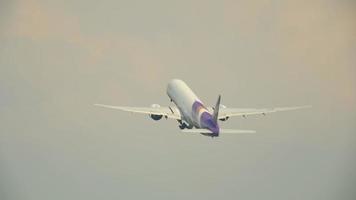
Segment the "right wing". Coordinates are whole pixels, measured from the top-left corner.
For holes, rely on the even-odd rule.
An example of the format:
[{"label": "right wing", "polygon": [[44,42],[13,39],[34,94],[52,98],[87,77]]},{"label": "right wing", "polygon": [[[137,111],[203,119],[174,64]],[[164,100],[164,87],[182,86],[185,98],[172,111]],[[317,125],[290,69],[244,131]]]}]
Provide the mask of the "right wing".
[{"label": "right wing", "polygon": [[298,106],[294,107],[282,107],[278,108],[262,109],[248,109],[230,108],[220,108],[219,115],[218,119],[225,119],[229,117],[238,116],[242,116],[255,115],[262,114],[264,115],[268,113],[271,113],[283,111],[287,111],[300,109],[312,107],[310,106]]},{"label": "right wing", "polygon": [[163,116],[168,118],[180,120],[181,118],[181,116],[179,110],[175,107],[125,107],[108,105],[100,104],[93,104],[96,106],[107,108],[114,109],[131,112],[136,113],[146,114],[155,115],[163,115]]}]

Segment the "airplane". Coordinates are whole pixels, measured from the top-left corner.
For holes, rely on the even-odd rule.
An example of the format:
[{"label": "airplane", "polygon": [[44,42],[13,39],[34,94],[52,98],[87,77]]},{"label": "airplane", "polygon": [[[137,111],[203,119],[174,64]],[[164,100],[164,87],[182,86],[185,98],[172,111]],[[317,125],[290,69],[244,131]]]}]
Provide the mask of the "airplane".
[{"label": "airplane", "polygon": [[305,106],[285,107],[266,109],[251,109],[229,108],[221,104],[221,96],[219,94],[215,107],[206,107],[203,103],[189,87],[186,83],[178,79],[173,79],[168,83],[167,94],[170,99],[176,106],[172,106],[162,107],[158,104],[154,104],[149,107],[128,107],[116,106],[101,104],[95,104],[93,105],[106,108],[115,109],[136,113],[147,114],[155,121],[161,120],[164,116],[167,119],[174,119],[178,121],[179,127],[183,132],[190,133],[199,133],[205,136],[217,137],[221,134],[230,133],[254,133],[257,131],[250,130],[221,129],[218,122],[219,121],[226,121],[231,117],[239,116],[246,117],[246,116],[271,113],[282,111],[294,110],[311,107],[312,106]]}]

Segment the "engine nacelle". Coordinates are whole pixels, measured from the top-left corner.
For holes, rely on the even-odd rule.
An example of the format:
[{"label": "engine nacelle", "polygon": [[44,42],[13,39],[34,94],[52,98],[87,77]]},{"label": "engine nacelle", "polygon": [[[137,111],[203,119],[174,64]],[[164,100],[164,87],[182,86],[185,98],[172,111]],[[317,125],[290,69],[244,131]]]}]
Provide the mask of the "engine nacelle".
[{"label": "engine nacelle", "polygon": [[[230,118],[228,117],[226,117],[218,120],[222,121],[226,121]],[[225,105],[220,104],[220,109],[228,108],[225,106]]]},{"label": "engine nacelle", "polygon": [[[158,115],[150,114],[150,116],[149,114],[150,118],[156,121],[160,120],[161,118],[162,120],[163,115]],[[152,104],[151,107],[154,108],[158,108],[161,106],[158,104]]]},{"label": "engine nacelle", "polygon": [[226,117],[218,120],[222,121],[226,121],[230,118],[228,117]]}]

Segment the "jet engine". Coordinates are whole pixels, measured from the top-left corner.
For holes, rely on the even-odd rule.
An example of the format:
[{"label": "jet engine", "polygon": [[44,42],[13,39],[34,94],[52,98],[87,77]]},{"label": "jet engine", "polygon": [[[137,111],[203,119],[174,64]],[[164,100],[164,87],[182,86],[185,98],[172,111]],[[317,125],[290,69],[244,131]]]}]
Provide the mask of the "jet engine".
[{"label": "jet engine", "polygon": [[[230,118],[228,117],[226,117],[218,120],[222,121],[226,121]],[[224,109],[227,108],[225,105],[220,104],[220,109]]]},{"label": "jet engine", "polygon": [[[150,118],[156,121],[160,120],[161,118],[162,120],[163,115],[158,115],[150,114],[150,116],[149,114]],[[151,107],[154,108],[158,108],[161,106],[158,104],[152,104]]]}]

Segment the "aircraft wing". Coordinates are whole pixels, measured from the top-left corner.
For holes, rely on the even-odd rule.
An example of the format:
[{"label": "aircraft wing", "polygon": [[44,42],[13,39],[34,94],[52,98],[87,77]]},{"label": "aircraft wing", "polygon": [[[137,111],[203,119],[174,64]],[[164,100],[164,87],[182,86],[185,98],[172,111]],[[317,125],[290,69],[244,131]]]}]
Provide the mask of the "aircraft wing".
[{"label": "aircraft wing", "polygon": [[114,109],[131,112],[136,113],[146,114],[157,115],[163,115],[163,116],[168,118],[180,120],[181,118],[181,116],[179,110],[175,107],[125,107],[108,105],[100,104],[93,104],[96,106],[112,109]]},{"label": "aircraft wing", "polygon": [[282,107],[276,108],[258,109],[248,109],[230,108],[220,108],[218,119],[226,119],[227,117],[240,116],[247,117],[245,116],[262,114],[264,115],[268,113],[271,113],[283,111],[287,111],[300,109],[312,107],[310,106],[297,106],[293,107]]}]

